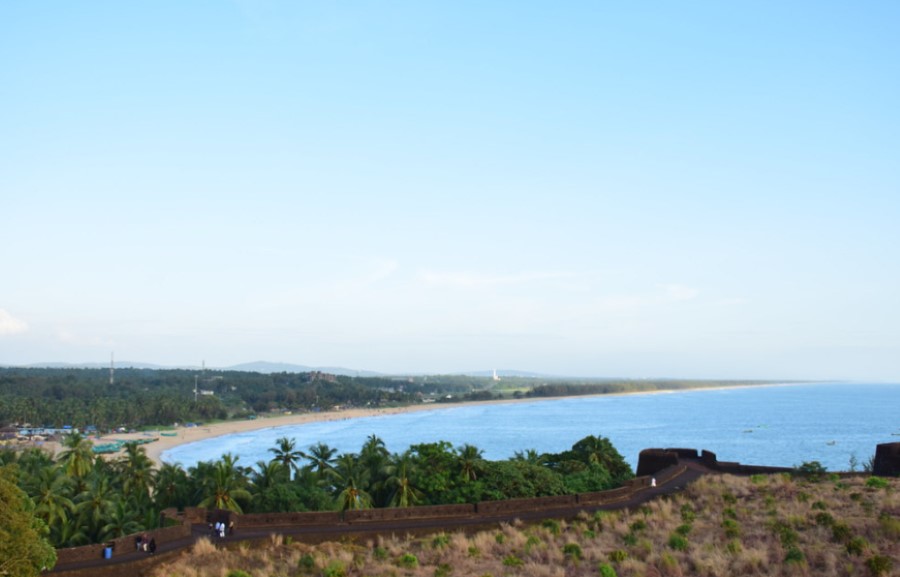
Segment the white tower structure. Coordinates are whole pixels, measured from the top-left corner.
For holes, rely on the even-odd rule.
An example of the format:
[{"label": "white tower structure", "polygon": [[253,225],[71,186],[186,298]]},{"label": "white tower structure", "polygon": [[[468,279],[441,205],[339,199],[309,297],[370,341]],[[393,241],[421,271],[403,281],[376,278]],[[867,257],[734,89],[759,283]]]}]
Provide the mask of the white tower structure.
[{"label": "white tower structure", "polygon": [[110,385],[114,385],[114,352],[111,352],[110,369],[110,374],[109,381]]}]

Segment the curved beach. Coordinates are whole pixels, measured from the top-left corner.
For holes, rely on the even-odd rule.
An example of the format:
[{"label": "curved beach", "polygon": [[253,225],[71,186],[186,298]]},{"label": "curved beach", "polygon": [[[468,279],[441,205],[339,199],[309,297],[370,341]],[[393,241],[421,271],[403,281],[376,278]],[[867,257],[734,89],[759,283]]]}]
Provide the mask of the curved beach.
[{"label": "curved beach", "polygon": [[[142,440],[157,436],[158,440],[144,445],[148,457],[158,466],[162,464],[161,456],[163,452],[179,445],[231,434],[290,425],[299,425],[316,422],[331,421],[397,414],[416,411],[450,408],[464,405],[469,406],[476,404],[472,402],[458,403],[422,404],[391,408],[369,409],[352,409],[262,417],[256,419],[229,421],[192,427],[179,427],[166,433],[176,432],[176,436],[165,436],[152,432],[131,433],[109,435],[96,440],[95,444],[107,443],[114,440],[127,441]],[[509,401],[483,401],[487,403],[519,402],[519,399]],[[527,399],[533,403],[537,399]]]},{"label": "curved beach", "polygon": [[[158,466],[162,464],[161,455],[166,451],[180,445],[232,434],[284,426],[301,425],[310,423],[402,414],[418,411],[429,411],[490,404],[533,403],[571,398],[573,397],[529,397],[529,398],[420,404],[397,407],[372,409],[358,408],[331,411],[311,412],[274,416],[264,416],[251,420],[238,420],[221,422],[194,427],[179,427],[166,433],[175,432],[175,436],[165,436],[147,432],[109,435],[94,442],[100,444],[116,440],[133,441],[155,437],[159,440],[144,445],[148,456]],[[649,395],[664,394],[674,392],[667,390],[656,390],[590,395],[585,397],[600,397],[629,395]],[[771,383],[764,384],[704,387],[690,390],[708,390],[753,387],[766,387],[790,385],[789,383]]]}]

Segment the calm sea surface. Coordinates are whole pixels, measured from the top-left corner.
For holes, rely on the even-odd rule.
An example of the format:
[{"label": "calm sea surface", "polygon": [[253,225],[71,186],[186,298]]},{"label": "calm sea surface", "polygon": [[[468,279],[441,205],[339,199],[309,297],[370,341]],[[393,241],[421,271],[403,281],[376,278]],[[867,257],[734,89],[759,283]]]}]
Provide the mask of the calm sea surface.
[{"label": "calm sea surface", "polygon": [[772,466],[792,466],[817,459],[830,470],[849,470],[851,455],[865,463],[873,454],[878,443],[900,442],[900,384],[828,383],[672,392],[668,393],[588,397],[506,404],[478,405],[265,429],[181,445],[163,453],[162,460],[192,466],[199,461],[216,459],[228,451],[240,457],[240,463],[248,467],[273,456],[268,450],[282,437],[294,438],[301,450],[321,441],[341,452],[358,452],[368,435],[380,436],[390,452],[401,453],[413,444],[445,440],[456,446],[467,443],[480,447],[487,459],[506,459],[517,451],[562,452],[587,435],[607,436],[634,468],[641,450],[650,447],[682,447],[712,450],[720,460]]}]

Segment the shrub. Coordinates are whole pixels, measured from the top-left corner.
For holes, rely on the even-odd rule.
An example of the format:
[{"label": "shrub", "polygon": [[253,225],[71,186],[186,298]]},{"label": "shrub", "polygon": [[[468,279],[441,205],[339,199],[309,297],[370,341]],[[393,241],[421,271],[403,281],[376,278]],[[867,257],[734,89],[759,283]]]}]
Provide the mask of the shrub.
[{"label": "shrub", "polygon": [[739,540],[734,539],[729,541],[726,546],[726,550],[731,554],[736,555],[742,552],[743,549]]},{"label": "shrub", "polygon": [[577,560],[581,560],[583,555],[581,547],[576,543],[567,543],[563,548],[563,554],[567,557],[577,561]]},{"label": "shrub", "polygon": [[520,567],[524,565],[524,562],[519,558],[512,554],[508,554],[503,560],[503,565],[509,567]]},{"label": "shrub", "polygon": [[723,511],[723,516],[732,519],[737,519],[737,515],[736,511],[732,508],[728,507],[730,508],[725,508]]},{"label": "shrub", "polygon": [[815,515],[815,521],[817,525],[829,527],[834,525],[834,519],[832,515],[826,512],[820,512]]},{"label": "shrub", "polygon": [[825,474],[828,470],[818,461],[810,461],[802,463],[799,467],[796,468],[796,473],[814,482],[819,481]]},{"label": "shrub", "polygon": [[668,553],[663,553],[660,558],[660,567],[663,571],[661,572],[665,575],[671,575],[678,574],[679,565],[677,560],[673,556]]},{"label": "shrub", "polygon": [[616,571],[612,566],[607,563],[603,563],[599,565],[598,569],[600,577],[618,577]]},{"label": "shrub", "polygon": [[633,533],[630,532],[623,536],[623,542],[629,546],[633,546],[637,544],[637,536]]},{"label": "shrub", "polygon": [[413,569],[418,567],[419,563],[417,558],[414,554],[406,553],[397,558],[397,565],[403,568],[409,569]]},{"label": "shrub", "polygon": [[798,539],[798,534],[789,524],[783,521],[777,521],[773,524],[772,529],[775,534],[780,540],[783,547],[788,548],[794,546]]},{"label": "shrub", "polygon": [[235,570],[232,570],[227,573],[227,577],[250,577],[252,576],[248,573],[242,570],[238,569],[233,569]]},{"label": "shrub", "polygon": [[866,480],[865,485],[866,487],[876,489],[886,489],[889,485],[888,480],[878,477],[870,477]]},{"label": "shrub", "polygon": [[594,530],[590,529],[586,529],[583,533],[583,537],[586,539],[592,539],[596,538],[596,534]]},{"label": "shrub", "polygon": [[688,547],[688,542],[686,538],[674,532],[669,538],[667,543],[670,548],[674,550],[681,551],[685,551]]},{"label": "shrub", "polygon": [[886,537],[894,541],[900,541],[900,519],[891,516],[886,514],[879,517],[879,527]]},{"label": "shrub", "polygon": [[386,548],[380,546],[376,546],[374,550],[374,557],[379,560],[384,560],[388,558],[388,552]]},{"label": "shrub", "polygon": [[434,577],[449,577],[452,573],[452,566],[447,563],[440,563],[435,569],[434,573]]},{"label": "shrub", "polygon": [[760,474],[755,474],[750,476],[750,481],[755,484],[760,485],[767,483],[767,476]]},{"label": "shrub", "polygon": [[680,511],[681,517],[683,522],[687,523],[691,523],[695,520],[696,516],[695,512],[692,507],[688,504],[683,504]]},{"label": "shrub", "polygon": [[495,536],[495,540],[497,544],[503,544],[505,541],[506,536],[502,533],[497,533]]},{"label": "shrub", "polygon": [[442,533],[435,536],[432,540],[432,547],[436,549],[440,549],[446,547],[449,543],[449,537],[446,533]]},{"label": "shrub", "polygon": [[684,523],[676,528],[675,531],[678,534],[686,537],[690,533],[692,529],[692,524]]},{"label": "shrub", "polygon": [[323,572],[323,577],[346,577],[346,570],[343,564],[339,561],[334,560],[330,562]]},{"label": "shrub", "polygon": [[788,550],[785,557],[785,563],[803,563],[805,559],[804,553],[795,546],[791,546]]},{"label": "shrub", "polygon": [[861,556],[864,552],[868,550],[869,546],[868,542],[862,537],[856,536],[858,537],[854,537],[847,542],[846,547],[847,552],[852,555]]},{"label": "shrub", "polygon": [[645,521],[640,519],[631,524],[630,527],[631,531],[636,533],[643,530],[647,528],[647,525]]},{"label": "shrub", "polygon": [[736,504],[737,500],[735,496],[735,495],[729,492],[727,492],[722,494],[722,498],[724,502],[730,505]]},{"label": "shrub", "polygon": [[624,561],[628,558],[628,554],[626,551],[619,549],[620,550],[615,550],[609,553],[607,556],[609,560],[616,563],[620,563]]},{"label": "shrub", "polygon": [[316,565],[315,559],[312,554],[306,553],[301,556],[298,562],[298,569],[305,572],[310,572],[314,569]]},{"label": "shrub", "polygon": [[826,504],[822,501],[820,500],[816,500],[812,505],[812,509],[825,511],[827,508]]},{"label": "shrub", "polygon": [[551,534],[555,535],[559,535],[561,531],[561,527],[559,521],[551,519],[546,519],[542,521],[541,526],[547,529]]},{"label": "shrub", "polygon": [[722,524],[725,532],[726,537],[730,539],[736,538],[740,536],[740,527],[738,523],[732,519],[725,519]]},{"label": "shrub", "polygon": [[865,561],[866,566],[875,577],[888,574],[893,568],[893,562],[890,557],[879,555],[874,555]]},{"label": "shrub", "polygon": [[851,531],[848,525],[842,522],[837,522],[832,525],[832,537],[834,541],[839,542],[844,542],[851,538]]},{"label": "shrub", "polygon": [[481,553],[479,548],[475,546],[469,546],[467,552],[468,556],[471,557],[476,557],[480,556]]}]

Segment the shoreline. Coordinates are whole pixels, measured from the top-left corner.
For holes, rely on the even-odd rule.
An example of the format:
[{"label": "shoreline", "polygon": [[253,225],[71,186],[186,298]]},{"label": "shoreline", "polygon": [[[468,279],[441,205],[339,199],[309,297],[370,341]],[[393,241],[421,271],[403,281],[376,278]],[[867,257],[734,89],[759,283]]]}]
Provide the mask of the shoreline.
[{"label": "shoreline", "polygon": [[[164,452],[181,445],[222,436],[284,426],[294,426],[312,423],[381,416],[385,416],[432,410],[440,410],[471,406],[494,404],[533,403],[569,399],[633,395],[647,395],[734,389],[755,387],[792,386],[805,383],[773,383],[746,385],[702,387],[668,390],[638,391],[547,397],[437,403],[420,404],[378,409],[357,408],[311,413],[303,413],[215,423],[196,427],[179,427],[174,430],[176,436],[163,436],[156,432],[125,433],[108,435],[93,440],[95,444],[108,443],[115,440],[124,441],[136,441],[155,436],[157,440],[143,446],[148,456],[157,468],[163,464],[161,457]],[[109,455],[115,457],[121,453],[114,453]]]}]

